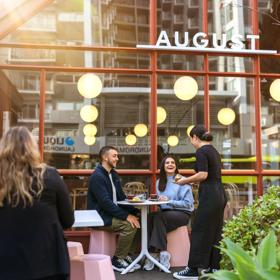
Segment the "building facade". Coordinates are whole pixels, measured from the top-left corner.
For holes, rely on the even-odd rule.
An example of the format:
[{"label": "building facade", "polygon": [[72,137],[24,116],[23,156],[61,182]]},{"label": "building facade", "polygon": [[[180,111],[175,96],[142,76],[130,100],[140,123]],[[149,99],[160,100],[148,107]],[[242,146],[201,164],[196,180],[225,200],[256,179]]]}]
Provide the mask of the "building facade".
[{"label": "building facade", "polygon": [[[178,158],[180,171],[185,175],[192,174],[195,161],[193,148],[188,141],[187,128],[195,124],[204,124],[214,135],[214,145],[222,155],[224,184],[236,198],[236,210],[252,202],[255,196],[260,195],[271,185],[280,183],[279,163],[280,125],[279,95],[280,89],[276,90],[276,99],[271,92],[271,85],[280,78],[280,54],[255,52],[259,50],[280,50],[279,36],[280,8],[279,1],[243,0],[93,0],[40,0],[36,11],[32,12],[32,1],[22,0],[12,9],[8,9],[9,1],[3,1],[4,12],[0,17],[1,21],[12,25],[8,32],[0,34],[0,136],[9,126],[26,125],[38,139],[42,158],[48,163],[58,168],[73,194],[84,194],[88,177],[97,164],[99,149],[104,145],[114,145],[119,149],[120,157],[118,168],[123,184],[129,181],[143,181],[150,190],[154,189],[160,161],[165,154],[172,153]],[[101,79],[103,88],[99,96],[85,99],[78,91],[78,81],[85,73],[94,73]],[[195,80],[198,90],[192,98],[181,100],[174,92],[174,84],[180,77],[190,77]],[[95,106],[98,113],[93,120],[83,121],[80,110],[89,105]],[[96,137],[85,140],[84,128],[87,123],[94,124],[97,129]],[[140,134],[134,131],[137,124],[144,124],[147,128],[147,133]],[[226,118],[233,114],[233,121],[222,121],[222,109],[232,109],[224,114]],[[163,49],[141,48],[136,45],[159,45],[167,48]],[[31,13],[28,18],[20,13],[24,4]],[[22,21],[15,25],[12,15],[23,17]],[[252,39],[251,35],[259,35],[259,39]],[[160,106],[165,118],[159,115]],[[234,36],[238,36],[239,40],[233,40]],[[207,47],[203,46],[207,39]]]}]

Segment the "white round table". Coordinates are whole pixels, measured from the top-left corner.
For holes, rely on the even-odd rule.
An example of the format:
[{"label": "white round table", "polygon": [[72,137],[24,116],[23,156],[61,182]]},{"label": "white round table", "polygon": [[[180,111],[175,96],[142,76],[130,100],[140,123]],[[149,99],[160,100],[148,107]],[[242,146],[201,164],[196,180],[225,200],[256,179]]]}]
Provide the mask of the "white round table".
[{"label": "white round table", "polygon": [[162,270],[167,273],[171,273],[171,271],[169,270],[160,263],[153,257],[152,257],[148,251],[148,245],[147,220],[148,208],[149,206],[165,204],[169,202],[170,201],[154,201],[146,200],[143,202],[138,202],[140,203],[134,202],[133,203],[126,201],[118,201],[118,204],[123,205],[127,205],[134,206],[140,209],[141,211],[141,251],[137,258],[120,274],[125,274],[130,271],[131,268],[133,268],[135,264],[136,264],[145,256],[149,259],[157,266]]}]

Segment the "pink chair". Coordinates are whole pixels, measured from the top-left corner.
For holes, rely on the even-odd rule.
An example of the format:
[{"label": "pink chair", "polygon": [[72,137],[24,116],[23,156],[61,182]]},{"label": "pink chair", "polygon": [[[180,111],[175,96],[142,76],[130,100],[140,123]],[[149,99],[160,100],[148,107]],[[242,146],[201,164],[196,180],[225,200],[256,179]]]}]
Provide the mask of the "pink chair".
[{"label": "pink chair", "polygon": [[113,270],[110,256],[103,255],[99,254],[84,254],[83,248],[81,243],[77,242],[67,242],[67,245],[70,258],[70,280],[115,280],[115,276]]},{"label": "pink chair", "polygon": [[92,253],[97,254],[103,254],[108,255],[112,257],[114,254],[116,249],[117,239],[117,235],[116,233],[103,230],[96,230],[92,229],[90,235],[89,253],[92,254]]},{"label": "pink chair", "polygon": [[110,257],[105,255],[97,254],[87,254],[85,255],[76,256],[71,259],[70,274],[70,280],[115,280],[115,275],[113,271]]},{"label": "pink chair", "polygon": [[190,246],[190,242],[188,232],[187,226],[181,226],[175,230],[168,233],[167,236],[167,251],[171,254],[171,258],[170,261],[171,267],[186,266],[188,262]]},{"label": "pink chair", "polygon": [[74,257],[75,256],[84,255],[84,251],[81,243],[80,242],[76,242],[68,241],[67,244],[69,255],[70,259]]}]

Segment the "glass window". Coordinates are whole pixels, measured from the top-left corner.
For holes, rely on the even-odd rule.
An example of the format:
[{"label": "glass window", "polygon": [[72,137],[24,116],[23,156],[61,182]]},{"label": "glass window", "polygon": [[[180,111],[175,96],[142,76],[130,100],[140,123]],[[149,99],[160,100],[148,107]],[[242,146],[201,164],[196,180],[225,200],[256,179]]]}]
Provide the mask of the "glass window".
[{"label": "glass window", "polygon": [[11,127],[18,125],[26,126],[37,138],[39,134],[39,108],[40,90],[38,81],[39,73],[30,71],[2,70],[0,70],[0,138],[4,132]]},{"label": "glass window", "polygon": [[218,150],[222,156],[223,168],[226,169],[254,169],[256,160],[255,155],[256,146],[255,145],[255,113],[254,108],[255,104],[254,91],[254,80],[249,78],[229,77],[210,77],[210,86],[212,83],[212,88],[209,93],[210,97],[210,121],[211,129],[210,129],[214,136],[213,144]]},{"label": "glass window", "polygon": [[241,35],[243,38],[244,48],[247,47],[248,43],[244,37],[248,34],[253,34],[252,27],[252,15],[251,0],[242,1],[242,4],[236,1],[219,1],[212,0],[208,1],[208,6],[212,7],[212,9],[208,9],[208,17],[209,35],[213,34],[213,33],[217,34],[217,38],[223,42],[222,34],[226,34],[227,44],[232,43],[231,40],[232,35]]},{"label": "glass window", "polygon": [[[149,0],[138,1],[124,0],[105,1],[77,0],[58,0],[55,1],[18,28],[16,32],[12,32],[10,36],[5,37],[3,41],[22,43],[42,43],[64,45],[82,45],[127,46],[134,47],[138,44],[143,43],[148,44],[149,40]],[[37,52],[33,55],[39,56],[42,60],[46,55],[48,60],[54,55],[52,50],[46,52]]]},{"label": "glass window", "polygon": [[[87,209],[87,200],[88,184],[89,176],[82,176],[64,175],[63,179],[69,190],[72,206],[74,210],[83,210]],[[144,193],[147,196],[150,191],[150,176],[136,176],[120,175],[120,181],[124,192],[126,193],[130,191],[136,194]],[[75,157],[70,160],[75,164],[80,164],[81,159]],[[125,184],[130,183],[130,188]],[[136,184],[131,183],[136,182]]]},{"label": "glass window", "polygon": [[[76,85],[73,81],[78,80],[83,75],[80,73],[53,73],[52,76],[55,92],[46,101],[47,105],[53,105],[48,107],[48,121],[45,125],[45,135],[44,160],[58,168],[83,169],[93,169],[98,161],[98,153],[101,147],[105,145],[111,145],[118,148],[120,156],[118,167],[120,169],[148,169],[150,165],[149,114],[150,76],[140,75],[98,74],[102,82],[103,86],[101,94],[95,98],[89,99],[80,95]],[[87,107],[95,108],[91,119],[86,119],[90,112],[86,112],[86,118],[81,116],[81,112]],[[95,133],[91,132],[84,132],[88,123],[95,126]],[[141,130],[135,132],[135,125],[142,124],[146,130],[143,135],[143,127],[137,127]],[[74,166],[71,161],[74,157],[79,163]],[[92,136],[85,139],[86,136]]]},{"label": "glass window", "polygon": [[[179,168],[193,168],[193,162],[189,162],[189,157],[193,157],[195,150],[190,144],[187,139],[187,128],[194,124],[204,124],[204,119],[203,98],[204,94],[203,87],[203,77],[190,77],[188,76],[186,80],[182,80],[180,76],[160,75],[158,77],[158,89],[157,93],[158,101],[158,125],[158,169],[160,164],[160,163],[165,154],[170,153],[174,154],[179,159]],[[174,91],[174,84],[178,81],[182,81],[182,86],[188,88],[191,84],[196,83],[199,91],[193,90],[185,95],[177,97]],[[183,100],[179,98],[192,98],[188,100]]]},{"label": "glass window", "polygon": [[225,188],[228,200],[228,204],[225,210],[225,214],[228,219],[233,216],[231,215],[236,215],[244,206],[252,204],[254,200],[257,196],[256,187],[257,178],[252,176],[223,176],[222,181]]},{"label": "glass window", "polygon": [[[261,91],[262,105],[261,109],[262,143],[262,160],[264,169],[274,169],[279,170],[280,168],[280,116],[279,103],[280,99],[279,94],[279,88],[274,88],[273,84],[279,80],[271,78],[263,78],[261,81]],[[278,96],[277,101],[271,96]]]}]

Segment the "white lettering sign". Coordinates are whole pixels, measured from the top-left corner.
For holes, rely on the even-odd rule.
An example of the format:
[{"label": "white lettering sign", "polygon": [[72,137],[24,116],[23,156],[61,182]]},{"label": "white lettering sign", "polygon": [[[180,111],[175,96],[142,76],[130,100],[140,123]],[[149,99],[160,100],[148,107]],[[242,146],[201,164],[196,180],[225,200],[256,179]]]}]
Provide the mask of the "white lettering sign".
[{"label": "white lettering sign", "polygon": [[[187,50],[191,51],[216,52],[230,53],[231,52],[249,54],[275,54],[278,52],[275,50],[256,50],[256,41],[259,40],[259,35],[249,34],[245,36],[238,34],[234,34],[228,42],[227,40],[226,34],[221,34],[221,38],[218,38],[218,34],[214,33],[209,36],[203,32],[199,32],[195,34],[191,41],[189,37],[189,32],[184,32],[182,35],[184,41],[180,41],[180,33],[177,31],[174,32],[174,44],[173,47],[166,31],[161,31],[159,35],[157,40],[156,45],[137,45],[136,47],[140,49],[161,50],[170,50],[183,51]],[[246,47],[248,44],[250,47],[248,50]]]}]

